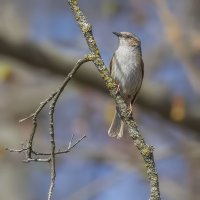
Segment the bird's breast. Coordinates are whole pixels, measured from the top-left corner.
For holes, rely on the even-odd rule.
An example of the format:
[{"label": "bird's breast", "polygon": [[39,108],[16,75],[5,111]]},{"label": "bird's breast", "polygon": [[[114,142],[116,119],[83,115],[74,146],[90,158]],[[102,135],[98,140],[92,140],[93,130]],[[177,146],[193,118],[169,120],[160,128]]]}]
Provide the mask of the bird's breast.
[{"label": "bird's breast", "polygon": [[116,61],[113,67],[113,75],[115,80],[119,83],[122,90],[123,94],[132,96],[137,92],[141,85],[142,81],[141,59],[141,54],[140,49],[133,49],[125,47],[120,47],[116,50],[115,55]]}]

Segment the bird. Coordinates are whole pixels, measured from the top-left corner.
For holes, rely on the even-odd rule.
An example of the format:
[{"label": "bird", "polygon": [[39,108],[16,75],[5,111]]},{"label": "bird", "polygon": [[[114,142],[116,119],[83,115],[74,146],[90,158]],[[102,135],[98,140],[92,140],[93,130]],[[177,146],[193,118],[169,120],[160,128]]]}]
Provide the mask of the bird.
[{"label": "bird", "polygon": [[[125,102],[129,108],[131,115],[132,111],[132,106],[141,88],[142,83],[144,75],[144,65],[142,57],[141,42],[139,38],[135,34],[128,32],[113,32],[113,34],[117,36],[119,42],[117,50],[113,54],[110,64],[110,74],[118,86],[116,93],[120,93],[120,95],[124,98]],[[123,132],[125,125],[123,121],[122,121],[118,112],[118,108],[116,105],[115,113],[110,127],[107,134],[111,137],[115,137],[118,139],[123,136]]]}]

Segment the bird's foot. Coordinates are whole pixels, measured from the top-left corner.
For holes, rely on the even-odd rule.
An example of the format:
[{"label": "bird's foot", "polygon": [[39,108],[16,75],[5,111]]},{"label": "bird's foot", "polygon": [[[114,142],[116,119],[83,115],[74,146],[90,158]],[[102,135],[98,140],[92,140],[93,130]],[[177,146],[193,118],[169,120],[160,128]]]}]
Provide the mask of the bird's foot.
[{"label": "bird's foot", "polygon": [[130,102],[128,110],[129,112],[128,111],[128,116],[129,118],[132,114],[133,108],[132,109],[132,104]]},{"label": "bird's foot", "polygon": [[116,95],[119,93],[120,89],[120,85],[118,84],[115,94]]}]

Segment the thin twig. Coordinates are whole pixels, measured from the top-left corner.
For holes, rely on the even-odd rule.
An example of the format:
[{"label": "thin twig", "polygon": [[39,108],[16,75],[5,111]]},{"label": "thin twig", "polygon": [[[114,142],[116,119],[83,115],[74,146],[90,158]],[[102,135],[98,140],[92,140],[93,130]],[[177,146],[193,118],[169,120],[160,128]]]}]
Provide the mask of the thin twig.
[{"label": "thin twig", "polygon": [[15,152],[20,153],[28,150],[28,148],[16,149],[5,148],[5,150],[11,152]]},{"label": "thin twig", "polygon": [[121,94],[116,94],[117,85],[112,78],[102,59],[95,41],[94,37],[92,33],[92,27],[87,21],[82,11],[81,11],[77,0],[68,0],[68,2],[76,20],[79,25],[82,32],[85,38],[90,51],[94,54],[95,58],[93,62],[98,70],[108,89],[111,95],[115,101],[119,110],[119,114],[122,120],[127,124],[129,133],[131,138],[132,138],[135,145],[138,149],[142,156],[146,165],[148,178],[150,182],[150,200],[160,200],[160,196],[158,176],[155,165],[153,153],[153,147],[146,144],[143,138],[140,133],[137,125],[133,117],[134,116],[129,116],[129,111],[127,106],[124,100],[120,95]]},{"label": "thin twig", "polygon": [[72,134],[72,136],[68,145],[68,149],[71,148],[72,143],[74,138],[74,134]]},{"label": "thin twig", "polygon": [[[76,146],[84,139],[86,138],[86,135],[84,135],[73,144],[72,145],[72,141],[71,139],[67,146],[67,148],[63,150],[59,150],[55,152],[55,155],[65,154],[69,152]],[[24,152],[28,150],[28,148],[16,149],[5,148],[6,151],[20,153]],[[37,156],[41,155],[42,156],[49,156],[52,154],[50,153],[36,152],[36,151],[32,149],[32,153]],[[24,160],[23,161],[23,162],[38,161],[40,160],[36,158],[29,159],[31,158]],[[50,159],[49,158],[45,159],[50,161]],[[73,139],[74,135],[74,133],[72,136]]]},{"label": "thin twig", "polygon": [[33,117],[34,115],[34,113],[30,114],[28,117],[22,118],[24,119],[19,120],[19,123],[21,123]]},{"label": "thin twig", "polygon": [[[41,102],[39,106],[34,113],[25,118],[20,120],[19,122],[23,122],[28,119],[32,118],[33,126],[29,139],[25,148],[18,149],[18,150],[6,148],[6,150],[10,151],[11,152],[19,152],[17,153],[25,152],[26,157],[27,158],[21,162],[23,162],[27,163],[32,162],[47,162],[51,164],[51,181],[48,196],[48,200],[52,200],[52,195],[55,183],[56,174],[55,157],[56,155],[61,154],[67,153],[86,137],[87,136],[84,136],[78,140],[72,145],[73,135],[68,145],[67,149],[63,150],[56,151],[56,146],[54,136],[55,138],[54,131],[54,115],[55,107],[59,97],[65,88],[68,83],[72,78],[74,74],[75,74],[82,64],[87,63],[85,62],[93,61],[95,57],[94,58],[93,54],[88,54],[83,58],[79,60],[75,66],[67,76],[64,80],[60,87],[48,97],[45,101]],[[50,127],[49,129],[51,146],[51,153],[43,153],[37,152],[33,150],[33,142],[36,131],[37,125],[37,118],[39,114],[41,111],[45,106],[45,105],[50,102],[51,102],[49,107]],[[46,158],[42,158],[36,157],[37,158],[32,158],[32,154],[36,156],[50,156]]]},{"label": "thin twig", "polygon": [[91,57],[87,55],[88,56],[86,56],[78,61],[76,65],[73,69],[68,75],[65,79],[63,83],[60,88],[59,87],[54,97],[53,98],[49,108],[49,112],[50,120],[49,125],[50,123],[50,128],[49,133],[50,133],[51,151],[51,182],[48,195],[48,200],[51,200],[52,196],[53,189],[54,189],[56,174],[55,157],[56,153],[55,151],[56,147],[55,143],[54,126],[54,117],[55,107],[59,97],[63,91],[69,81],[72,77],[74,73],[78,70],[81,65],[89,61],[91,61]]},{"label": "thin twig", "polygon": [[[39,106],[35,112],[36,113],[32,114],[33,118],[32,120],[33,124],[32,132],[31,132],[28,143],[27,148],[30,150],[28,151],[27,152],[27,159],[31,159],[32,157],[31,152],[32,154],[32,149],[33,141],[35,134],[37,126],[37,119],[38,115],[45,106],[46,104],[50,102],[55,95],[56,95],[57,91],[55,92],[53,92],[45,101],[41,102]],[[29,119],[27,118],[26,118],[24,119]],[[23,120],[22,120],[20,121],[25,121]]]},{"label": "thin twig", "polygon": [[[84,136],[79,139],[72,145],[71,140],[69,143],[67,148],[63,150],[59,150],[54,153],[55,155],[64,154],[69,152],[79,143],[84,139],[87,137],[85,136]],[[35,155],[40,155],[47,156],[52,154],[50,153],[40,153],[33,150],[32,149],[32,153]]]}]

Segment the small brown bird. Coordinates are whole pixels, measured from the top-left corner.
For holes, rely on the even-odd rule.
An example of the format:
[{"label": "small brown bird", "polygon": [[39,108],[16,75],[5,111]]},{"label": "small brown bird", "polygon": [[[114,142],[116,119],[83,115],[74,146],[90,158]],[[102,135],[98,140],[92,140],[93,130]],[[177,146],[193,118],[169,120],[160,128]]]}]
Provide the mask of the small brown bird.
[{"label": "small brown bird", "polygon": [[[126,102],[127,106],[130,106],[130,113],[132,113],[132,106],[137,96],[142,84],[144,73],[144,66],[142,58],[141,46],[141,42],[139,38],[135,35],[131,33],[127,32],[121,32],[119,33],[113,32],[119,39],[119,44],[118,48],[113,55],[111,60],[110,67],[110,72],[115,81],[118,85],[118,90]],[[117,111],[118,109],[116,106],[115,115],[111,125],[108,131],[108,136],[120,138],[124,135],[123,134],[124,124]]]}]

